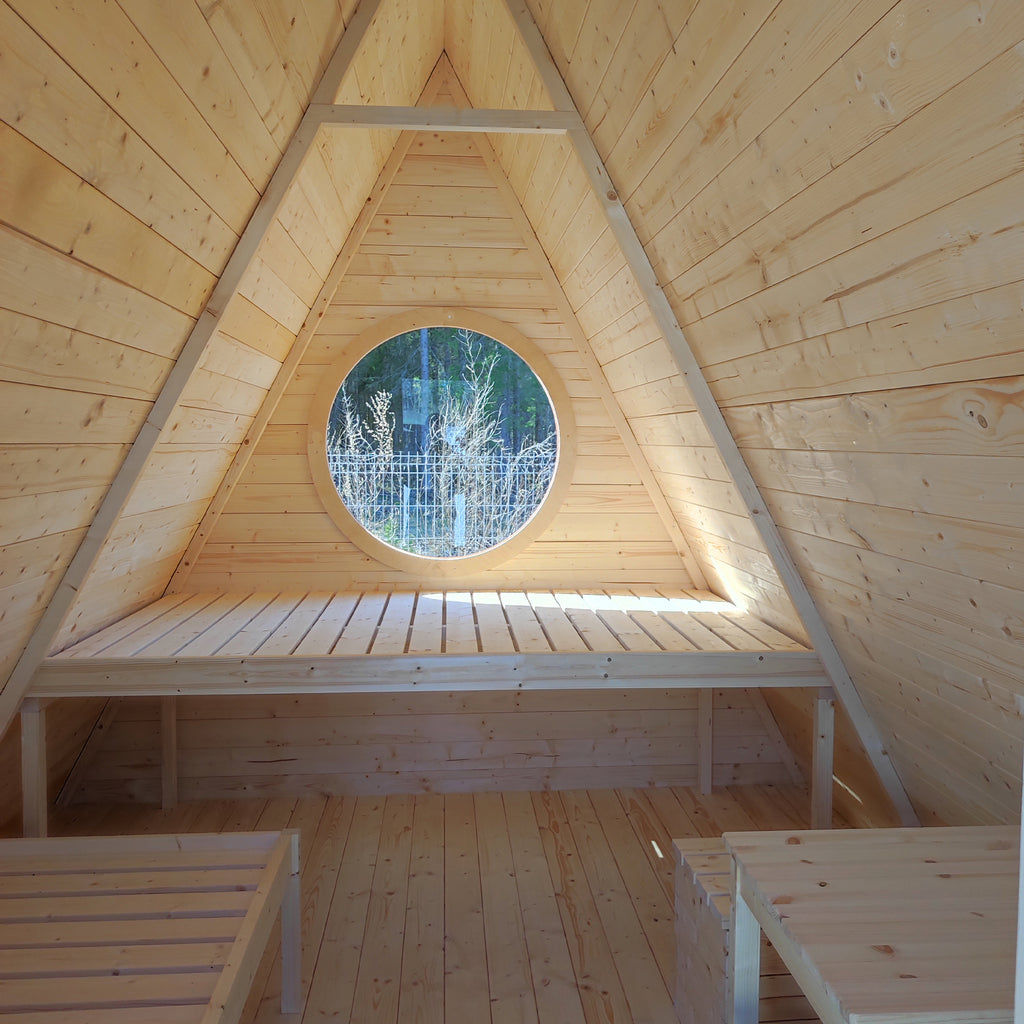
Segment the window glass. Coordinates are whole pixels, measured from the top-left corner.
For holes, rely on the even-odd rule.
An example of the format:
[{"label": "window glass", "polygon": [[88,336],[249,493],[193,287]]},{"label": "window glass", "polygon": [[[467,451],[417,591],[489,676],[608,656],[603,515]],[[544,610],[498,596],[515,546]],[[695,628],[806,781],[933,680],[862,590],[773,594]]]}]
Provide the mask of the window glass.
[{"label": "window glass", "polygon": [[556,467],[558,452],[556,422],[551,402],[540,380],[521,357],[495,339],[462,327],[425,327],[394,336],[368,353],[347,375],[334,400],[327,427],[326,450],[331,479],[351,515],[375,538],[401,551],[432,558],[459,558],[490,550],[515,534],[531,519],[547,495]]}]

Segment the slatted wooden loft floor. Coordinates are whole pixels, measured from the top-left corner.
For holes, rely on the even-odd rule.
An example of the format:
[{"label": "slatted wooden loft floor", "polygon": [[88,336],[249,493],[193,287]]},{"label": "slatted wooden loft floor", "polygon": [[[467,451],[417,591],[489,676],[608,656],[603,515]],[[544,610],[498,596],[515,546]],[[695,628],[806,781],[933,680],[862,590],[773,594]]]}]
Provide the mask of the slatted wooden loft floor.
[{"label": "slatted wooden loft floor", "polygon": [[[39,717],[47,700],[76,696],[146,696],[163,698],[166,760],[174,760],[174,698],[225,695],[497,692],[608,691],[641,688],[697,691],[700,695],[698,741],[701,789],[711,789],[713,692],[768,687],[828,687],[818,656],[778,631],[707,592],[556,593],[552,592],[372,592],[324,593],[206,593],[170,595],[45,660],[34,679],[23,712],[26,821],[39,821],[44,810],[37,786],[45,761]],[[818,818],[830,816],[831,748],[825,745],[820,789],[814,798]],[[830,691],[817,704],[830,707]],[[168,786],[175,775],[168,765]]]},{"label": "slatted wooden loft floor", "polygon": [[826,683],[816,656],[799,643],[707,592],[639,593],[411,592],[326,593],[178,594],[166,597],[44,661],[29,694],[41,698],[96,694],[140,694],[383,690],[414,686],[454,688],[479,685],[482,671],[490,688],[510,688],[618,685],[817,686]]}]

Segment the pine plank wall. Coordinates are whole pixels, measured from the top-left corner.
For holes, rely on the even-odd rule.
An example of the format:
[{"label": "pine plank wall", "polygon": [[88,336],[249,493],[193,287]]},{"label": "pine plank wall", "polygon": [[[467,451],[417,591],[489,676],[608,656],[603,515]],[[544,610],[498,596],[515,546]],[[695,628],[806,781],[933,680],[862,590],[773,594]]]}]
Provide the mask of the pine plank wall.
[{"label": "pine plank wall", "polygon": [[[528,1],[772,513],[921,812],[954,823],[1016,820],[1020,797],[1024,516],[1024,185],[1020,143],[1024,121],[1024,8],[1015,0],[853,0]],[[0,3],[0,488],[5,504],[0,526],[0,671],[10,672],[77,547],[289,140],[355,4],[189,0],[172,8],[142,0],[97,5]],[[535,271],[504,279],[502,296],[463,267],[414,297],[490,311],[545,345],[570,384],[580,427],[581,476],[545,544],[583,573],[623,565],[655,584],[686,575],[673,530],[684,530],[714,591],[734,596],[777,627],[799,636],[794,614],[564,139],[494,136],[494,153],[591,348],[582,351],[557,297],[538,299]],[[344,131],[323,136],[289,196],[75,604],[57,644],[65,644],[157,596],[167,587],[390,153],[396,133]],[[481,0],[412,5],[384,0],[340,102],[416,103],[443,49],[473,106],[545,106],[542,89],[502,2]],[[291,457],[316,366],[365,319],[400,308],[379,247],[399,244],[395,234],[370,237],[226,511],[192,569],[195,579],[288,578],[280,525],[298,511],[334,557],[356,559],[352,548],[325,534],[303,478],[285,510],[266,487],[261,460]],[[602,459],[635,502],[593,521],[622,559],[589,566],[578,547],[595,539],[580,512]],[[848,732],[844,734],[836,770],[862,820],[886,815]],[[69,764],[97,708],[66,707],[55,729],[54,772]],[[798,756],[807,752],[808,710],[780,693],[771,703]],[[3,808],[12,808],[16,772],[4,772]],[[543,561],[526,551],[516,573],[539,573]],[[17,736],[7,735],[0,758],[15,761]],[[260,564],[263,543],[279,554]]]}]

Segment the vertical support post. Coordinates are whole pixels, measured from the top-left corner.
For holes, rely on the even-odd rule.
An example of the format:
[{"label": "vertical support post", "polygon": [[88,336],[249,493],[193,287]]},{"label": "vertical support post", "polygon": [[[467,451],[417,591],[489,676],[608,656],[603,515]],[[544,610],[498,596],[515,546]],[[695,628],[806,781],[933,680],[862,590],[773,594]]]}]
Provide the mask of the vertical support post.
[{"label": "vertical support post", "polygon": [[23,802],[23,836],[28,837],[46,837],[48,804],[47,794],[46,707],[37,699],[31,698],[24,701],[20,709],[22,790]]},{"label": "vertical support post", "polygon": [[706,795],[711,793],[713,785],[713,690],[707,687],[699,689],[697,735],[698,787],[701,794]]},{"label": "vertical support post", "polygon": [[164,810],[170,810],[176,806],[178,799],[177,725],[176,696],[162,696],[160,702],[161,746],[162,751],[161,770],[161,805]]},{"label": "vertical support post", "polygon": [[[1020,849],[1019,856],[1019,875],[1015,972],[1014,1024],[1024,1024],[1024,849]],[[1021,844],[1024,848],[1024,780],[1022,780]]]},{"label": "vertical support post", "polygon": [[291,845],[291,872],[282,903],[281,915],[282,937],[282,984],[281,1013],[297,1013],[302,1011],[301,959],[301,907],[299,851],[299,833],[295,831],[290,833]]},{"label": "vertical support post", "polygon": [[814,717],[814,747],[812,757],[811,826],[816,829],[831,829],[832,817],[834,755],[834,711],[835,695],[833,689],[825,687],[819,690],[815,700]]},{"label": "vertical support post", "polygon": [[734,858],[732,872],[733,876],[731,922],[731,947],[729,954],[727,984],[727,999],[730,1016],[728,1024],[759,1024],[761,928],[758,922],[746,901],[743,871]]}]

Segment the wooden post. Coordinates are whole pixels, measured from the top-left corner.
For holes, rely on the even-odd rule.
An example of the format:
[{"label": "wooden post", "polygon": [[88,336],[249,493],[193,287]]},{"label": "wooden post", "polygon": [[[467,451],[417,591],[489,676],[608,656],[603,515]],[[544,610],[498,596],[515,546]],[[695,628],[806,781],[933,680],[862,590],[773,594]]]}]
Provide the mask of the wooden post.
[{"label": "wooden post", "polygon": [[301,909],[299,853],[299,833],[295,830],[291,835],[291,873],[283,899],[281,912],[282,948],[282,982],[281,1013],[300,1013],[302,1008],[301,961]]},{"label": "wooden post", "polygon": [[176,696],[162,696],[160,701],[161,749],[162,753],[161,766],[161,805],[164,810],[172,810],[178,803],[177,731]]},{"label": "wooden post", "polygon": [[705,795],[711,793],[713,784],[713,690],[706,687],[699,690],[698,705],[697,743],[698,771],[698,786],[700,793]]},{"label": "wooden post", "polygon": [[37,699],[32,698],[23,702],[20,712],[21,730],[21,754],[23,807],[23,836],[28,837],[47,837],[47,764],[45,706]]},{"label": "wooden post", "polygon": [[815,700],[814,717],[814,741],[812,759],[811,825],[816,829],[829,829],[832,824],[833,773],[834,767],[834,690],[825,687],[820,689]]},{"label": "wooden post", "polygon": [[746,888],[741,869],[734,859],[732,868],[733,878],[733,898],[731,916],[731,964],[728,971],[727,984],[727,997],[730,1014],[729,1024],[758,1024],[759,1018],[761,931],[759,923],[746,901],[744,894]]},{"label": "wooden post", "polygon": [[1014,1024],[1024,1024],[1024,770],[1022,770],[1022,785],[1021,840],[1019,847],[1017,930],[1015,973]]}]

